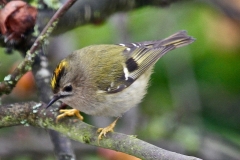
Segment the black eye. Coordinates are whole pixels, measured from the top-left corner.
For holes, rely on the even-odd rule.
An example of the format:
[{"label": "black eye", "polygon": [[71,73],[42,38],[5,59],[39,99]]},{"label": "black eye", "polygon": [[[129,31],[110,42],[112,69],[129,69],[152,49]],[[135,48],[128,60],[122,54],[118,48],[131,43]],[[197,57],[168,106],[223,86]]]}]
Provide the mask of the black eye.
[{"label": "black eye", "polygon": [[70,92],[72,91],[72,85],[68,85],[64,87],[63,90],[63,91]]}]

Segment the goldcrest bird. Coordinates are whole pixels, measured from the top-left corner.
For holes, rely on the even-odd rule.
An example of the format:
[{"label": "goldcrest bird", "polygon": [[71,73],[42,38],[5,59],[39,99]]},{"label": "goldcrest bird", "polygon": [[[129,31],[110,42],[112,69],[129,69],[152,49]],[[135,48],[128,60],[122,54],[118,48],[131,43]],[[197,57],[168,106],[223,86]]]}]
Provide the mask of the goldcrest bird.
[{"label": "goldcrest bird", "polygon": [[[57,120],[67,116],[71,116],[76,115],[79,119],[83,119],[79,112],[80,111],[90,115],[105,116],[119,117],[128,110],[140,103],[146,93],[146,91],[152,70],[155,63],[166,53],[173,49],[187,45],[193,42],[195,39],[187,35],[186,31],[180,31],[165,39],[154,41],[148,41],[137,43],[128,43],[113,45],[94,45],[83,48],[74,52],[60,62],[54,71],[51,81],[51,86],[55,95],[46,107],[51,106],[55,101],[59,100],[75,109],[67,110],[60,110],[60,114],[57,118]],[[113,130],[117,120],[115,120],[112,124],[105,128],[101,128],[97,131],[100,132],[98,139],[100,139],[108,132]]]}]

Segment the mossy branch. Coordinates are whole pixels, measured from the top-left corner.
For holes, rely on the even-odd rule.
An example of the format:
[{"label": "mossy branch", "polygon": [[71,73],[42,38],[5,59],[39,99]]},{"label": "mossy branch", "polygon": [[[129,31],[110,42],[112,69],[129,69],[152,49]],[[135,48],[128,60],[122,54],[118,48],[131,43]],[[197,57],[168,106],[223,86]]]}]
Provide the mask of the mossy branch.
[{"label": "mossy branch", "polygon": [[98,144],[98,139],[97,128],[93,126],[87,124],[77,119],[71,118],[65,118],[56,123],[56,117],[58,113],[56,109],[45,109],[46,105],[43,103],[29,102],[24,103],[19,103],[8,105],[4,105],[0,106],[0,128],[18,125],[32,126],[50,129],[57,131],[67,136],[72,139],[86,144],[107,148],[118,151],[126,153],[137,157],[142,159],[153,160],[200,160],[197,158],[183,155],[162,149],[158,147],[138,139],[134,136],[125,135],[120,133],[108,133]]}]

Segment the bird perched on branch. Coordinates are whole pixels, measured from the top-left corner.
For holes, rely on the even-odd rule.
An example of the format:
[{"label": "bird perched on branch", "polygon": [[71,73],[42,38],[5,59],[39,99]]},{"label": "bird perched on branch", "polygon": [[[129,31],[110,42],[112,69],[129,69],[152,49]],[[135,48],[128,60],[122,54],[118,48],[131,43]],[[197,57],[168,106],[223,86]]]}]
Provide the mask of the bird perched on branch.
[{"label": "bird perched on branch", "polygon": [[[54,71],[51,81],[51,86],[55,95],[46,107],[50,107],[55,101],[59,100],[73,108],[73,109],[60,110],[60,115],[56,118],[58,120],[66,116],[71,116],[76,115],[80,120],[84,120],[79,111],[83,112],[90,115],[105,116],[119,117],[128,110],[140,103],[146,92],[151,73],[154,65],[164,54],[176,48],[184,46],[194,42],[195,39],[187,35],[186,31],[180,31],[162,40],[140,42],[138,43],[125,43],[113,45],[92,45],[73,52],[67,57],[60,62]],[[101,128],[97,131],[100,133],[98,139],[101,139],[107,132],[112,131],[116,123],[117,119],[111,124],[105,128]]]}]

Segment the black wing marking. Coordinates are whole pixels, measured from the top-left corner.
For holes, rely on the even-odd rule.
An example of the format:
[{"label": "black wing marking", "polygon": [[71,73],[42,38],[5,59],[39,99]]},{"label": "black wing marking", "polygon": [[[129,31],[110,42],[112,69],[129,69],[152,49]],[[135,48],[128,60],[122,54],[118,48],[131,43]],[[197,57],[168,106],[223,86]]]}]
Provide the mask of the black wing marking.
[{"label": "black wing marking", "polygon": [[131,58],[127,59],[126,64],[126,66],[129,72],[132,72],[138,69],[139,68],[139,64],[132,58],[134,57],[129,57]]}]

